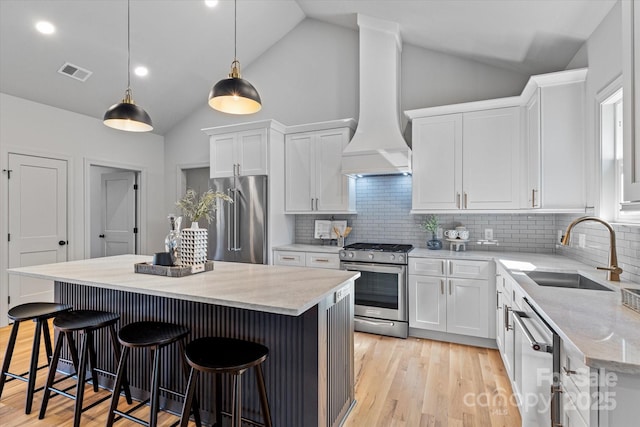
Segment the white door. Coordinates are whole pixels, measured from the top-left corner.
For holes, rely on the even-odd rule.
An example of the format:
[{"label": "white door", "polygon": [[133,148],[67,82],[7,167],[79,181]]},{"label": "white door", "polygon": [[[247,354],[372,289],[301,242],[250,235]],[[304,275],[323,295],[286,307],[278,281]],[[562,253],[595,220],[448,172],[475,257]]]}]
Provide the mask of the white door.
[{"label": "white door", "polygon": [[212,136],[210,140],[210,178],[230,177],[236,175],[236,157],[235,150],[237,135],[238,134],[233,133],[229,134],[225,134]]},{"label": "white door", "polygon": [[447,280],[448,289],[447,318],[447,332],[453,333],[487,338],[489,335],[489,330],[488,285],[486,280],[458,279],[452,279]]},{"label": "white door", "polygon": [[313,199],[315,196],[315,190],[311,188],[315,185],[314,175],[315,169],[315,164],[312,160],[313,139],[313,135],[308,133],[287,135],[285,139],[285,210],[288,212],[307,212],[314,209]]},{"label": "white door", "polygon": [[445,277],[436,277],[409,275],[409,323],[410,327],[429,330],[440,331],[446,331],[447,327],[447,300],[445,290]]},{"label": "white door", "polygon": [[102,173],[101,180],[101,214],[102,232],[100,236],[102,240],[102,256],[110,256],[135,253],[135,236],[134,232],[135,222],[135,172]]},{"label": "white door", "polygon": [[[67,261],[67,162],[63,160],[14,154],[9,154],[9,168],[11,172],[9,182],[9,268],[61,262]],[[9,308],[28,302],[53,302],[53,286],[51,281],[9,274]]]},{"label": "white door", "polygon": [[320,211],[345,211],[349,209],[348,202],[348,178],[342,174],[342,153],[344,148],[348,142],[348,129],[340,129],[317,134],[315,139],[316,177],[315,183],[317,203],[316,209]]},{"label": "white door", "polygon": [[267,175],[267,130],[264,129],[241,132],[238,134],[236,150],[236,157],[238,166],[236,174],[241,175]]},{"label": "white door", "polygon": [[414,131],[413,154],[413,174],[412,205],[413,209],[460,209],[462,205],[462,135],[462,114],[453,114],[441,116],[416,119],[413,124]]},{"label": "white door", "polygon": [[520,143],[520,107],[505,108],[465,113],[463,117],[463,204],[464,209],[519,209]]}]

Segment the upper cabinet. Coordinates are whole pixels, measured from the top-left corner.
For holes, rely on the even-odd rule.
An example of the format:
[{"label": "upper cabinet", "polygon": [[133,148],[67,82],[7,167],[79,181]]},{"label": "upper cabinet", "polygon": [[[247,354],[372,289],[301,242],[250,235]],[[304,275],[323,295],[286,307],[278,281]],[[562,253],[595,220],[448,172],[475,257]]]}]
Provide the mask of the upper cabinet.
[{"label": "upper cabinet", "polygon": [[525,132],[524,169],[527,173],[523,190],[526,198],[522,208],[535,209],[546,209],[554,211],[584,211],[586,205],[585,196],[584,146],[585,130],[585,87],[586,69],[580,69],[531,77],[521,96],[525,99]]},{"label": "upper cabinet", "polygon": [[624,174],[624,200],[640,203],[640,87],[640,1],[622,1],[623,68],[623,102]]},{"label": "upper cabinet", "polygon": [[404,112],[411,122],[413,147],[413,187],[412,212],[449,211],[453,213],[462,210],[481,212],[492,211],[548,210],[554,212],[584,212],[586,203],[585,172],[585,86],[586,68],[531,77],[521,96],[414,110]]},{"label": "upper cabinet", "polygon": [[520,106],[497,108],[497,104],[491,103],[491,108],[481,109],[482,103],[473,103],[477,110],[470,108],[463,112],[452,114],[430,114],[440,110],[430,108],[423,117],[414,117],[412,122],[413,166],[412,208],[414,212],[438,210],[479,210],[518,209],[520,202],[519,192],[520,130]]},{"label": "upper cabinet", "polygon": [[275,129],[280,133],[284,133],[284,126],[272,120],[267,121],[253,122],[235,125],[204,129],[202,130],[210,136],[210,177],[215,178],[246,175],[269,175],[269,142],[271,131]]},{"label": "upper cabinet", "polygon": [[342,152],[352,137],[355,127],[355,120],[350,119],[289,127],[285,139],[285,212],[290,213],[355,213],[355,179],[342,174]]}]

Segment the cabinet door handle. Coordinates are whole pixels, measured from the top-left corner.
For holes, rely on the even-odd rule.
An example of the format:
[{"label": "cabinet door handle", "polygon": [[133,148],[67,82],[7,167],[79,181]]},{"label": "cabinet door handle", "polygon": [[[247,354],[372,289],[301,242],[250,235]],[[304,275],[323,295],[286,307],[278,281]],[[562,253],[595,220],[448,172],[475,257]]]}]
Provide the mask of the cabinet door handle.
[{"label": "cabinet door handle", "polygon": [[295,260],[295,257],[289,256],[282,256],[281,258],[282,260],[293,261]]},{"label": "cabinet door handle", "polygon": [[318,208],[318,200],[320,199],[316,198],[315,201],[315,209],[317,212]]},{"label": "cabinet door handle", "polygon": [[452,280],[448,280],[449,290],[449,295],[452,295]]},{"label": "cabinet door handle", "polygon": [[446,260],[442,260],[441,263],[441,274],[444,275],[445,275],[445,265],[447,261]]},{"label": "cabinet door handle", "polygon": [[496,310],[499,310],[501,308],[499,304],[499,302],[500,294],[502,293],[501,291],[497,291],[496,294]]},{"label": "cabinet door handle", "polygon": [[314,208],[314,200],[315,199],[311,198],[311,209],[313,212]]},{"label": "cabinet door handle", "polygon": [[467,209],[468,207],[468,195],[465,191],[464,196],[464,209]]},{"label": "cabinet door handle", "polygon": [[532,189],[532,208],[535,208],[536,205],[535,200],[535,196],[536,190],[534,189]]},{"label": "cabinet door handle", "polygon": [[504,315],[504,326],[506,331],[509,331],[513,329],[509,322],[509,312],[511,311],[511,307],[505,305],[503,308],[505,312]]},{"label": "cabinet door handle", "polygon": [[562,369],[564,373],[568,376],[577,374],[578,373],[574,370],[568,369],[567,368],[566,366],[563,366]]},{"label": "cabinet door handle", "polygon": [[316,261],[314,262],[318,262],[327,263],[330,261],[327,259],[318,258],[314,260]]},{"label": "cabinet door handle", "polygon": [[456,193],[456,206],[459,210],[461,207],[461,203],[460,205],[461,197],[460,193]]},{"label": "cabinet door handle", "polygon": [[445,294],[444,287],[444,279],[441,279],[440,282],[440,286],[441,294],[443,295]]},{"label": "cabinet door handle", "polygon": [[449,274],[452,275],[453,275],[453,261],[449,260],[448,263],[449,261]]}]

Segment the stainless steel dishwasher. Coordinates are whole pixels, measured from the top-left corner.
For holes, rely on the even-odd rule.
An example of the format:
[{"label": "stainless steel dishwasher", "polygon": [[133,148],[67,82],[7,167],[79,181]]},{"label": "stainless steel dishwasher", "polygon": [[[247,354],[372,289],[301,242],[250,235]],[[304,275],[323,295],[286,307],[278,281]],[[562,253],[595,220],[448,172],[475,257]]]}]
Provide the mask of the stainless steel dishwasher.
[{"label": "stainless steel dishwasher", "polygon": [[516,310],[512,311],[515,326],[515,346],[516,382],[519,390],[515,391],[518,396],[521,410],[522,427],[538,427],[547,426],[556,427],[559,423],[560,414],[559,409],[560,398],[557,391],[559,386],[559,352],[560,344],[559,337],[547,323],[542,319],[528,300],[524,298],[523,311]]}]

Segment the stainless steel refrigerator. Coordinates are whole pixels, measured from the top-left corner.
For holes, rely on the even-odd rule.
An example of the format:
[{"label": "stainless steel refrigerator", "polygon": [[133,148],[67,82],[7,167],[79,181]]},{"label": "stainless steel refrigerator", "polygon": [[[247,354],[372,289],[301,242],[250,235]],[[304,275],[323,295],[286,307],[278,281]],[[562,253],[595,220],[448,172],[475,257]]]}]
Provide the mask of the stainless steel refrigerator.
[{"label": "stainless steel refrigerator", "polygon": [[218,201],[218,208],[215,214],[215,221],[209,225],[209,259],[224,261],[265,264],[267,259],[267,176],[240,176],[225,178],[215,178],[210,180],[210,188],[226,194],[232,199],[234,203],[225,203]]}]

